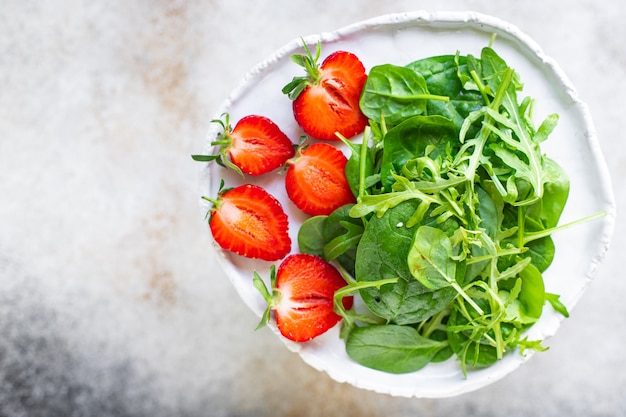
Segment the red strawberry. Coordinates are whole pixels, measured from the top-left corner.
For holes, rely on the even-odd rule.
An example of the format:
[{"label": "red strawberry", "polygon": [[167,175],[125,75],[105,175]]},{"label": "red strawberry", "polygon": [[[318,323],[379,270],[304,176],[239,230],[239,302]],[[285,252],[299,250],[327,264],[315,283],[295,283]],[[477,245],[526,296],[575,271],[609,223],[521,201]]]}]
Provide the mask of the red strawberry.
[{"label": "red strawberry", "polygon": [[368,123],[368,119],[360,110],[359,101],[362,90],[367,78],[365,68],[357,56],[347,51],[338,51],[331,54],[318,66],[317,62],[320,55],[321,47],[318,42],[315,58],[311,54],[309,48],[305,45],[306,54],[297,54],[292,56],[292,60],[307,69],[307,76],[296,77],[281,90],[293,100],[293,110],[295,119],[305,132],[315,138],[323,140],[339,140],[335,133],[339,133],[345,137],[350,138],[362,132]]},{"label": "red strawberry", "polygon": [[[272,267],[271,274],[272,293],[270,294],[259,275],[255,271],[254,278],[254,285],[261,292],[268,304],[259,327],[263,326],[269,319],[270,311],[274,311],[278,329],[283,336],[290,340],[298,342],[306,342],[324,333],[338,323],[342,319],[334,310],[334,292],[347,284],[337,269],[329,263],[317,256],[308,254],[293,254],[284,259],[278,269],[278,274]],[[353,296],[347,296],[342,298],[343,308],[348,309],[352,308],[353,302]]]},{"label": "red strawberry", "polygon": [[305,148],[301,148],[298,155],[289,162],[285,180],[287,194],[290,199],[300,210],[310,215],[327,215],[331,213],[337,208],[343,205],[357,202],[346,179],[345,170],[347,159],[341,151],[327,143],[316,143]]},{"label": "red strawberry", "polygon": [[255,185],[248,184],[225,190],[220,190],[217,201],[204,197],[213,203],[209,222],[211,231],[216,242],[223,248],[227,250],[249,258],[257,258],[269,261],[279,260],[286,256],[291,250],[291,240],[288,234],[288,219],[279,201],[262,188]]},{"label": "red strawberry", "polygon": [[234,129],[229,126],[229,116],[227,113],[224,121],[218,119],[212,121],[221,124],[224,130],[212,144],[220,147],[217,155],[197,155],[191,156],[196,160],[208,162],[214,160],[239,172],[255,176],[263,174],[282,166],[288,159],[294,156],[295,150],[293,143],[280,129],[276,124],[267,117],[256,115],[248,115],[239,120]]}]

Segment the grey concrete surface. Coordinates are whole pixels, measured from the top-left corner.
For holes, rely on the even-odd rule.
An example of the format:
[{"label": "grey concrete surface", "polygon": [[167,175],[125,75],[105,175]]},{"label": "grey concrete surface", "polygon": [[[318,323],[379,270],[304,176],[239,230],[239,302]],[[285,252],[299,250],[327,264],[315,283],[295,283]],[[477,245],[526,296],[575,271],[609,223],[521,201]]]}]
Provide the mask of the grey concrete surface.
[{"label": "grey concrete surface", "polygon": [[[5,0],[0,6],[0,416],[134,416],[288,417],[349,416],[626,416],[626,362],[622,359],[626,340],[626,283],[621,258],[626,247],[621,209],[626,202],[622,179],[626,172],[626,149],[624,135],[626,84],[626,3],[585,0],[499,1],[476,0],[426,1],[360,1],[215,0],[59,1]],[[267,330],[254,332],[257,319],[240,300],[216,262],[197,202],[197,167],[188,156],[201,150],[209,120],[248,69],[285,43],[300,36],[331,30],[379,14],[415,10],[473,10],[506,19],[534,38],[561,65],[590,108],[615,186],[618,214],[612,247],[594,282],[550,344],[550,349],[502,380],[479,391],[444,400],[394,398],[337,383],[303,363]]]}]

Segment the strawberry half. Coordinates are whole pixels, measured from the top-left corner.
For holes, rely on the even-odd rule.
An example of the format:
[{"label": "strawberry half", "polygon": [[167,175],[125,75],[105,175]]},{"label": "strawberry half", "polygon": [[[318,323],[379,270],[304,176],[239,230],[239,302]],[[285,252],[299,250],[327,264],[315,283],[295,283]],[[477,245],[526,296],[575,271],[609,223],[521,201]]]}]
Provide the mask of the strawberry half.
[{"label": "strawberry half", "polygon": [[[271,295],[258,273],[254,273],[254,285],[261,293],[268,304],[267,308],[259,325],[260,328],[269,321],[271,311],[275,312],[276,324],[281,334],[288,339],[297,342],[307,342],[324,333],[338,323],[342,319],[334,310],[334,297],[335,291],[348,285],[336,268],[318,256],[307,254],[293,254],[283,260],[276,275],[273,265],[271,271]],[[346,310],[352,308],[353,302],[353,296],[347,296],[342,299],[343,306]]]},{"label": "strawberry half", "polygon": [[289,166],[286,173],[285,184],[288,197],[297,207],[305,213],[313,216],[318,215],[328,215],[339,207],[349,203],[355,203],[356,199],[349,186],[345,173],[347,159],[343,153],[332,145],[325,143],[317,143],[300,149],[296,157],[288,161]]},{"label": "strawberry half", "polygon": [[367,76],[364,66],[357,56],[350,52],[344,51],[338,51],[330,54],[319,67],[317,63],[322,48],[318,42],[315,58],[313,57],[308,47],[304,45],[307,54],[296,54],[291,57],[293,61],[306,69],[308,75],[301,77],[296,77],[281,90],[293,100],[293,113],[297,122],[307,134],[315,138],[323,140],[339,140],[336,132],[347,138],[363,132],[369,120],[360,110],[359,101]]},{"label": "strawberry half", "polygon": [[262,188],[256,185],[246,184],[227,190],[219,191],[217,201],[204,197],[213,203],[209,223],[213,237],[220,247],[245,257],[273,261],[284,258],[291,251],[291,240],[288,234],[288,218],[279,201]]},{"label": "strawberry half", "polygon": [[295,147],[291,141],[272,120],[266,117],[257,115],[248,115],[239,120],[232,130],[229,121],[229,115],[225,114],[225,121],[218,119],[212,121],[220,124],[224,131],[219,134],[216,141],[212,142],[212,146],[219,146],[219,152],[215,155],[192,155],[193,159],[206,162],[214,160],[222,166],[226,166],[239,172],[255,176],[269,172],[281,166],[295,154]]}]

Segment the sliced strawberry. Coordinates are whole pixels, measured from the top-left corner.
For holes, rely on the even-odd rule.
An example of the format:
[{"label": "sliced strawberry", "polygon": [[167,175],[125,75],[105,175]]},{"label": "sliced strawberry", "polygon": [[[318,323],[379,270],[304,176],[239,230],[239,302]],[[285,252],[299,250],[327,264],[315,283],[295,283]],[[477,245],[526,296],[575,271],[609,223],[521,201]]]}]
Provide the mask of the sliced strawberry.
[{"label": "sliced strawberry", "polygon": [[345,176],[345,167],[348,160],[341,151],[327,143],[316,143],[305,148],[301,148],[298,155],[290,161],[285,180],[286,189],[288,197],[300,210],[310,215],[328,215],[342,205],[357,202]]},{"label": "sliced strawberry", "polygon": [[207,161],[215,160],[222,165],[227,166],[239,172],[255,176],[269,172],[281,166],[295,154],[295,147],[291,141],[272,120],[266,117],[257,115],[248,115],[239,120],[232,130],[229,124],[229,116],[227,113],[224,121],[218,119],[212,122],[221,124],[224,130],[211,145],[219,146],[219,151],[217,155],[193,155],[194,160]]},{"label": "sliced strawberry", "polygon": [[273,261],[281,259],[289,253],[291,248],[291,240],[288,234],[288,218],[279,201],[262,188],[256,185],[246,184],[238,187],[220,192],[217,200],[206,199],[213,203],[209,222],[211,231],[215,240],[222,248],[245,257]]},{"label": "sliced strawberry", "polygon": [[305,44],[306,54],[297,54],[292,56],[292,60],[307,69],[307,76],[295,78],[281,90],[293,100],[293,111],[295,119],[305,132],[315,138],[323,140],[339,140],[337,132],[348,139],[362,132],[368,123],[367,117],[360,110],[359,101],[362,90],[367,78],[366,70],[357,56],[350,52],[344,51],[338,51],[330,54],[318,68],[317,61],[320,55],[321,47],[318,42],[315,58]]},{"label": "sliced strawberry", "polygon": [[[272,268],[271,278],[272,284],[272,293],[270,294],[259,275],[255,273],[254,278],[254,285],[261,292],[268,304],[267,308],[259,326],[264,325],[269,319],[270,311],[274,311],[278,329],[283,336],[290,340],[298,342],[307,342],[324,333],[338,323],[342,319],[334,310],[334,295],[337,290],[347,285],[344,279],[336,268],[318,256],[307,254],[293,254],[284,259],[278,269],[278,273]],[[345,309],[352,309],[353,301],[352,295],[342,298],[342,304]]]}]

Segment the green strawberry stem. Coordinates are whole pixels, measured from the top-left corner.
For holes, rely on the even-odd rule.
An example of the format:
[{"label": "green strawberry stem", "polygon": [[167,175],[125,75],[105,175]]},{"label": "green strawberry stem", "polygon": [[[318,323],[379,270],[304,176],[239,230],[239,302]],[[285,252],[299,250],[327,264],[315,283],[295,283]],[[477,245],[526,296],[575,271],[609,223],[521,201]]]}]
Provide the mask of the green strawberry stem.
[{"label": "green strawberry stem", "polygon": [[317,42],[315,58],[306,44],[302,39],[303,46],[307,54],[295,54],[291,56],[291,60],[298,65],[303,67],[306,71],[306,76],[298,76],[293,78],[292,81],[283,87],[282,92],[287,95],[291,100],[295,100],[308,85],[314,85],[318,84],[322,77],[322,72],[318,65],[318,61],[321,54],[321,43]]},{"label": "green strawberry stem", "polygon": [[222,132],[217,135],[218,139],[210,143],[213,146],[218,146],[219,148],[217,155],[192,155],[192,159],[199,162],[210,162],[214,161],[223,167],[229,168],[240,174],[243,178],[244,174],[239,167],[232,163],[227,155],[233,143],[233,138],[231,134],[232,129],[230,125],[229,117],[229,113],[223,113],[224,120],[216,119],[211,120],[212,123],[217,123],[223,128]]},{"label": "green strawberry stem", "polygon": [[206,196],[202,196],[201,198],[212,203],[213,205],[213,206],[217,207],[220,203],[220,200],[218,199],[214,199]]},{"label": "green strawberry stem", "polygon": [[272,292],[270,293],[263,280],[255,270],[253,276],[253,285],[260,293],[266,302],[267,306],[263,313],[260,321],[255,330],[263,328],[269,321],[272,308],[279,304],[282,296],[280,292],[275,288],[276,278],[276,269],[274,264],[270,268],[270,279]]}]

